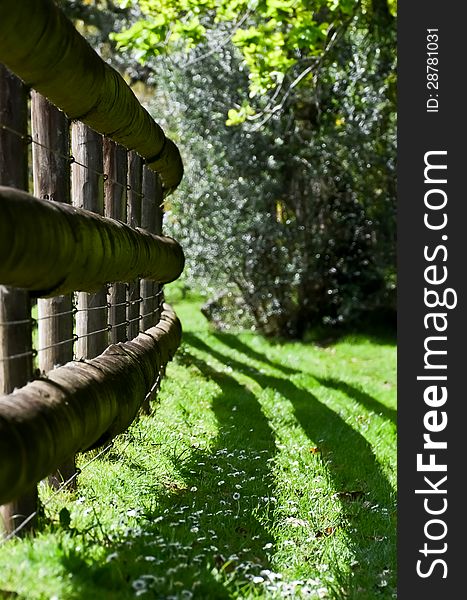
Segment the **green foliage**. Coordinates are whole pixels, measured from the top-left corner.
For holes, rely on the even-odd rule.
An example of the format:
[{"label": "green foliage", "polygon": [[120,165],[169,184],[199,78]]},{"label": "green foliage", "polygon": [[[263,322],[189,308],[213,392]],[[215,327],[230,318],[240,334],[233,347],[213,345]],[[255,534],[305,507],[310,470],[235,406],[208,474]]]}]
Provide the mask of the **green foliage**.
[{"label": "green foliage", "polygon": [[[113,36],[119,49],[136,51],[139,59],[144,63],[157,55],[183,50],[187,51],[206,41],[207,31],[216,29],[221,24],[227,25],[227,37],[242,54],[243,64],[248,70],[249,76],[248,88],[250,99],[266,94],[281,84],[286,74],[296,69],[303,69],[310,65],[317,65],[320,57],[326,53],[340,29],[345,29],[354,18],[360,19],[368,25],[374,18],[377,10],[379,21],[395,14],[395,2],[391,0],[373,0],[362,2],[355,0],[186,0],[140,0],[133,3],[140,9],[142,18],[129,28]],[[229,124],[237,124],[241,119],[236,119]],[[122,5],[126,7],[130,4],[125,0]]]},{"label": "green foliage", "polygon": [[62,492],[51,499],[51,492],[43,484],[40,490],[46,513],[40,533],[0,546],[1,596],[40,600],[53,598],[119,600],[146,598],[252,599],[279,600],[286,597],[331,600],[390,600],[396,592],[396,526],[395,491],[396,480],[395,407],[396,371],[394,342],[384,338],[350,337],[320,346],[308,343],[272,343],[253,333],[213,334],[191,300],[177,304],[186,332],[183,350],[169,366],[153,416],[143,417],[100,458],[84,468],[89,458],[82,457],[78,492]]},{"label": "green foliage", "polygon": [[[360,319],[365,312],[395,310],[395,45],[394,7],[385,0],[293,2],[213,2],[156,2],[150,0],[121,4],[130,25],[115,36],[122,50],[113,60],[124,61],[131,78],[152,85],[150,109],[180,143],[185,160],[185,178],[181,192],[167,203],[166,231],[181,242],[186,252],[189,284],[204,286],[214,297],[205,310],[220,327],[239,320],[270,335],[301,336],[315,324],[339,325]],[[135,56],[145,64],[135,69]]]},{"label": "green foliage", "polygon": [[[196,63],[196,70],[182,63],[176,66],[167,63],[159,78],[159,89],[166,89],[178,109],[170,123],[184,141],[187,169],[181,195],[172,198],[165,227],[184,245],[189,276],[193,282],[202,281],[214,290],[215,298],[205,310],[221,326],[240,319],[271,335],[300,336],[315,323],[340,324],[362,317],[362,313],[395,307],[395,128],[393,60],[390,35],[384,45],[352,27],[335,50],[331,64],[322,69],[318,87],[309,85],[291,93],[281,112],[273,115],[259,127],[247,123],[241,128],[226,128],[223,123],[226,110],[233,125],[247,115],[248,108],[241,96],[248,76],[240,68],[238,55],[234,49],[217,47],[216,39],[207,42],[199,52],[205,59]],[[162,105],[158,97],[154,106]]]}]

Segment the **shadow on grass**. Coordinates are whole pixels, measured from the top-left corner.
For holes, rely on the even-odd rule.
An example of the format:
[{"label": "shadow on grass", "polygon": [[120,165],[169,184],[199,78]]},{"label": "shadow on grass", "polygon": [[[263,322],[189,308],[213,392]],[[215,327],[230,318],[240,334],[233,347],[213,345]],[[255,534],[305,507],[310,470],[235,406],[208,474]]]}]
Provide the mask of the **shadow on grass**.
[{"label": "shadow on grass", "polygon": [[381,345],[395,345],[397,341],[397,321],[395,311],[382,311],[364,316],[356,322],[346,325],[319,326],[312,329],[305,334],[303,342],[308,343],[313,343],[319,346],[325,347],[336,343],[343,338],[349,337],[364,338],[374,344]]},{"label": "shadow on grass", "polygon": [[[397,411],[382,404],[370,395],[358,388],[344,381],[334,378],[329,377],[325,378],[314,375],[312,376],[323,386],[331,388],[341,392],[356,401],[367,409],[381,415],[395,424],[397,423]],[[241,341],[235,335],[222,333],[215,333],[214,335],[220,342],[252,359],[272,367],[283,372],[284,374],[289,375],[299,374],[300,371],[280,364],[271,360],[267,357]],[[190,341],[190,334],[185,334],[185,340]]]},{"label": "shadow on grass", "polygon": [[269,566],[269,559],[274,550],[271,537],[267,532],[273,501],[273,483],[270,473],[269,461],[276,451],[273,433],[254,394],[225,372],[214,369],[198,357],[185,353],[180,359],[197,368],[200,374],[219,386],[220,392],[212,401],[212,409],[217,419],[218,435],[214,446],[207,452],[190,448],[175,459],[177,468],[187,485],[163,489],[155,481],[153,502],[138,519],[138,525],[128,531],[125,539],[110,543],[104,559],[99,563],[88,561],[76,553],[68,553],[63,565],[73,574],[74,589],[69,598],[82,600],[96,597],[114,599],[134,598],[136,592],[146,590],[142,598],[181,599],[195,597],[203,600],[231,598],[233,589],[241,589],[240,597],[247,597],[253,578]]},{"label": "shadow on grass", "polygon": [[[66,597],[75,600],[92,598],[126,600],[141,592],[142,598],[219,600],[235,597],[249,597],[253,587],[252,578],[269,567],[274,548],[271,534],[274,486],[270,465],[276,451],[274,435],[255,395],[227,372],[230,367],[256,381],[261,387],[274,389],[292,403],[297,420],[309,438],[319,444],[336,492],[341,494],[343,521],[351,550],[357,562],[353,579],[335,572],[336,583],[346,590],[346,598],[370,599],[392,597],[393,581],[383,591],[376,587],[375,574],[395,566],[395,527],[391,520],[394,494],[367,441],[338,415],[307,390],[298,387],[289,379],[265,374],[210,347],[194,334],[186,333],[184,338],[188,345],[220,361],[226,368],[215,369],[189,351],[182,354],[179,360],[196,368],[200,375],[218,385],[219,393],[212,399],[211,408],[217,420],[218,436],[208,452],[188,447],[173,460],[185,484],[161,487],[161,481],[153,481],[153,499],[145,505],[126,535],[113,540],[104,537],[106,548],[103,559],[97,561],[75,546],[64,552],[63,565],[71,576],[72,590]],[[248,355],[243,343],[233,349],[270,366],[277,366],[255,350]],[[346,500],[345,492],[361,490],[364,495],[357,500]],[[230,346],[233,340],[219,333],[218,340]],[[144,474],[135,468],[135,480]],[[373,579],[364,578],[367,572]]]},{"label": "shadow on grass", "polygon": [[[295,385],[292,381],[264,374],[253,368],[212,348],[191,332],[184,335],[185,343],[204,352],[224,364],[256,381],[263,388],[272,388],[292,403],[297,420],[310,440],[319,445],[329,473],[332,478],[335,490],[342,502],[344,517],[351,522],[347,528],[351,548],[357,562],[355,577],[340,582],[351,598],[367,598],[380,597],[381,589],[377,587],[376,575],[386,569],[393,571],[388,578],[392,581],[384,593],[390,593],[395,587],[396,541],[396,528],[393,519],[395,512],[395,493],[376,459],[371,446],[361,434],[343,420],[339,415],[317,399],[312,393]],[[358,596],[360,587],[364,589],[368,584],[364,571],[374,578],[367,596]],[[363,399],[372,406],[377,402],[368,396]],[[350,492],[350,498],[359,497],[358,501],[348,501]],[[217,337],[222,342],[222,334]]]},{"label": "shadow on grass", "polygon": [[214,333],[213,335],[222,343],[254,360],[268,365],[278,370],[287,375],[291,375],[299,373],[300,371],[290,367],[285,366],[280,363],[271,360],[261,353],[258,352],[243,342],[235,335],[227,333]]},{"label": "shadow on grass", "polygon": [[381,415],[395,424],[397,423],[397,411],[384,405],[368,394],[356,387],[344,381],[328,377],[320,377],[313,375],[314,378],[323,386],[339,391],[358,402],[368,410]]}]

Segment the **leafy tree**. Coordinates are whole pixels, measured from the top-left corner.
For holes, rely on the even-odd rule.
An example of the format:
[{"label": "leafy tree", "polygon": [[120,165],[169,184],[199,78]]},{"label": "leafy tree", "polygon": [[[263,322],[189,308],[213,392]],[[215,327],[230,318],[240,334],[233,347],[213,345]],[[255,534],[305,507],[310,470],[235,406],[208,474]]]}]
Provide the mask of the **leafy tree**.
[{"label": "leafy tree", "polygon": [[131,77],[153,83],[156,94],[151,108],[158,120],[166,118],[185,154],[186,176],[181,192],[170,199],[167,221],[172,233],[184,243],[191,277],[220,292],[211,307],[210,316],[223,321],[244,317],[266,333],[300,336],[313,324],[349,322],[369,310],[394,306],[395,272],[395,58],[394,2],[383,0],[262,0],[255,2],[240,0],[205,1],[141,0],[137,2],[120,1],[118,6],[130,26],[112,38],[120,48],[119,60],[130,64],[135,56],[140,62],[139,70],[131,66]]},{"label": "leafy tree", "polygon": [[[231,43],[241,52],[243,65],[248,71],[248,97],[267,110],[276,112],[282,107],[291,90],[300,85],[316,82],[316,75],[321,69],[324,58],[351,24],[356,22],[368,30],[391,27],[396,8],[396,0],[137,0],[120,0],[120,5],[125,8],[133,7],[141,11],[141,17],[129,28],[113,36],[119,48],[135,50],[137,58],[143,63],[151,60],[154,56],[189,51],[204,43],[213,31],[220,30],[222,34],[219,47]],[[228,124],[237,124],[256,114],[249,102],[245,100],[238,109],[231,109]],[[271,91],[275,92],[265,103],[261,101]],[[200,61],[199,55],[193,62]],[[208,51],[214,54],[215,48]]]}]

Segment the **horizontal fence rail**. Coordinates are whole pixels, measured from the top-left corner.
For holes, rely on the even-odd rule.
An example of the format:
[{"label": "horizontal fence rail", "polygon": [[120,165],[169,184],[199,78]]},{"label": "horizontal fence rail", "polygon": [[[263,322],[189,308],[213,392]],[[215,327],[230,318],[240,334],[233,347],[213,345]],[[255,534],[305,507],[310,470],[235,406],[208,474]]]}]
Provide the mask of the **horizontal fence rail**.
[{"label": "horizontal fence rail", "polygon": [[0,0],[0,60],[27,84],[42,94],[74,120],[79,120],[98,132],[142,156],[148,166],[161,176],[165,195],[176,188],[182,179],[183,167],[178,148],[164,133],[161,128],[141,105],[132,91],[118,72],[101,59],[52,0],[23,0],[15,2],[8,0]]},{"label": "horizontal fence rail", "polygon": [[178,278],[184,268],[184,254],[178,243],[171,238],[155,235],[141,229],[136,230],[124,223],[89,212],[63,203],[41,200],[21,191],[0,186],[0,281],[4,284],[27,289],[42,297],[62,294],[73,291],[93,291],[110,282],[127,281],[139,277],[147,278],[162,283],[168,283]]},{"label": "horizontal fence rail", "polygon": [[150,413],[149,401],[157,392],[167,364],[181,342],[181,324],[171,307],[164,303],[163,284],[177,279],[184,268],[184,254],[178,243],[162,233],[163,198],[175,190],[184,175],[179,150],[143,107],[119,73],[103,62],[52,0],[0,1],[0,505],[0,524],[8,538],[33,525],[38,509],[36,484],[46,476],[56,489],[76,484],[75,454],[107,444],[130,425],[139,412]]},{"label": "horizontal fence rail", "polygon": [[0,504],[8,502],[29,489],[32,485],[49,474],[72,454],[102,445],[126,429],[134,419],[142,401],[157,384],[161,372],[178,347],[181,339],[181,327],[175,313],[165,304],[160,322],[131,341],[112,345],[97,358],[83,362],[72,362],[51,371],[47,378],[41,378],[7,396],[0,397]]}]

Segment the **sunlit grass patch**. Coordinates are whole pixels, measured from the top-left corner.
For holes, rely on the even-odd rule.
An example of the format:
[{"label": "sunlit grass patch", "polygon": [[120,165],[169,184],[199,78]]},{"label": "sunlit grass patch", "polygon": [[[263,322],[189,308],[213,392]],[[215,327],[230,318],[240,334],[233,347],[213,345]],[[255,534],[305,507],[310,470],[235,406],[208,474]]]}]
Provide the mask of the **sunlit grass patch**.
[{"label": "sunlit grass patch", "polygon": [[[61,493],[47,503],[41,531],[32,539],[13,541],[0,549],[0,589],[14,591],[22,598],[136,598],[271,598],[387,599],[395,597],[395,346],[362,337],[347,337],[325,347],[310,343],[272,343],[252,333],[216,333],[210,330],[192,301],[183,301],[177,308],[185,329],[183,346],[169,369],[152,416],[141,418],[101,457],[82,470],[77,494]],[[51,496],[45,488],[41,492],[44,501]]]}]

